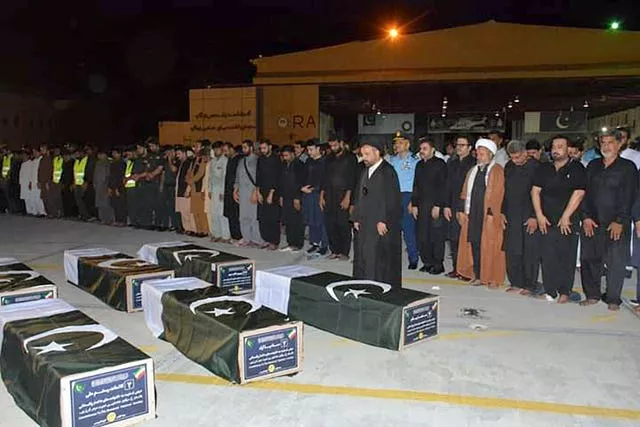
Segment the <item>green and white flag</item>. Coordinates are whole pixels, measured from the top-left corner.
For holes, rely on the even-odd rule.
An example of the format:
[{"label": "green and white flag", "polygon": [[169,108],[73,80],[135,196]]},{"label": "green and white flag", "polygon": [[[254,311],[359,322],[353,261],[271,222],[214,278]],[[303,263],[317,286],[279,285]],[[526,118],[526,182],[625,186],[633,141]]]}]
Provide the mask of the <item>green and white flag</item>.
[{"label": "green and white flag", "polygon": [[254,290],[255,274],[255,262],[248,258],[185,242],[163,242],[146,244],[138,251],[137,256],[149,262],[154,263],[175,271],[177,277],[195,277],[215,285],[223,290],[236,294],[249,293]]},{"label": "green and white flag", "polygon": [[143,286],[143,300],[146,324],[153,334],[171,343],[184,355],[219,376],[235,383],[243,383],[296,373],[301,369],[303,323],[290,321],[288,317],[261,305],[246,296],[223,293],[216,287],[197,278],[177,278],[145,282]]},{"label": "green and white flag", "polygon": [[438,334],[438,326],[439,296],[403,288],[394,288],[388,284],[369,280],[354,279],[349,276],[298,266],[286,266],[258,272],[256,283],[256,300],[260,303],[286,314],[307,324],[332,333],[364,343],[393,350],[399,350]]},{"label": "green and white flag", "polygon": [[48,299],[57,298],[57,288],[53,283],[43,276],[26,265],[13,258],[0,258],[0,306],[22,303],[44,299]]},{"label": "green and white flag", "polygon": [[116,334],[60,299],[52,299],[12,305],[0,308],[0,372],[5,385],[19,407],[38,424],[50,427],[95,427],[105,425],[120,425],[153,419],[155,415],[155,403],[153,362],[150,357],[120,338]]},{"label": "green and white flag", "polygon": [[147,280],[170,278],[174,275],[173,271],[149,262],[120,253],[103,249],[91,249],[93,250],[65,251],[65,270],[69,281],[93,295],[117,310],[132,312],[142,309],[141,290],[142,283]]}]

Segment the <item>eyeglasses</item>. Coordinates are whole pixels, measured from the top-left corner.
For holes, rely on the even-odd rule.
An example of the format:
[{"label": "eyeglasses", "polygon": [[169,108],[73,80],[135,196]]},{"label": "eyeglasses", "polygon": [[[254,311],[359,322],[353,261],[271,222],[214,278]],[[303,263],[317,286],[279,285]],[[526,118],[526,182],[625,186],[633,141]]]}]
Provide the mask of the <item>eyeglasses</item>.
[{"label": "eyeglasses", "polygon": [[458,143],[454,145],[457,147],[466,147],[471,145],[469,144]]}]

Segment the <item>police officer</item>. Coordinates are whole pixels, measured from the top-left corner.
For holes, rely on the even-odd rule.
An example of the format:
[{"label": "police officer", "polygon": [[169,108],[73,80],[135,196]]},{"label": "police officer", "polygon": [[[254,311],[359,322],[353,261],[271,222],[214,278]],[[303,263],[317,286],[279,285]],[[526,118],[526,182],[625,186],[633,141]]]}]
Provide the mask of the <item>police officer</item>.
[{"label": "police officer", "polygon": [[168,224],[163,224],[164,220],[163,218],[165,209],[164,196],[162,193],[163,187],[162,182],[162,177],[165,166],[165,161],[160,150],[159,144],[156,138],[150,136],[146,142],[148,152],[147,155],[148,164],[147,185],[143,187],[147,193],[145,196],[151,210],[151,215],[152,219],[149,224],[149,228],[163,230],[168,228]]},{"label": "police officer", "polygon": [[49,199],[52,212],[47,213],[55,218],[61,218],[63,214],[62,188],[61,183],[64,164],[64,159],[60,147],[54,147],[52,155],[52,179],[49,190]]},{"label": "police officer", "polygon": [[152,225],[152,215],[151,198],[153,195],[153,190],[152,185],[148,179],[151,168],[149,161],[146,142],[139,142],[136,147],[137,156],[134,161],[132,178],[136,181],[135,193],[137,197],[135,210],[136,212],[134,223],[134,227],[146,229],[151,229]]},{"label": "police officer", "polygon": [[126,225],[127,221],[127,212],[125,186],[125,175],[127,163],[122,157],[122,150],[118,147],[114,147],[112,150],[112,161],[110,165],[109,178],[109,186],[108,191],[111,206],[114,212],[115,226],[122,227]]},{"label": "police officer", "polygon": [[162,229],[166,229],[174,231],[180,228],[180,215],[176,211],[175,205],[176,189],[176,178],[178,170],[178,165],[176,161],[174,147],[170,146],[163,152],[163,170],[162,174],[160,200],[161,198],[161,205],[157,219],[156,225]]},{"label": "police officer", "polygon": [[402,194],[402,230],[409,257],[409,269],[413,270],[417,269],[419,254],[416,239],[416,219],[411,215],[412,209],[411,201],[415,172],[419,160],[410,150],[411,143],[408,135],[397,132],[393,141],[395,154],[389,158],[389,162],[395,170],[400,184],[400,190]]},{"label": "police officer", "polygon": [[[136,148],[131,146],[125,148],[125,169],[123,182],[126,199],[126,203],[129,220],[129,225],[135,227],[139,227],[138,218],[138,207],[140,204],[139,199],[138,185],[137,180],[139,176],[134,172],[136,165]],[[138,171],[142,172],[140,167],[142,163],[139,163]]]}]

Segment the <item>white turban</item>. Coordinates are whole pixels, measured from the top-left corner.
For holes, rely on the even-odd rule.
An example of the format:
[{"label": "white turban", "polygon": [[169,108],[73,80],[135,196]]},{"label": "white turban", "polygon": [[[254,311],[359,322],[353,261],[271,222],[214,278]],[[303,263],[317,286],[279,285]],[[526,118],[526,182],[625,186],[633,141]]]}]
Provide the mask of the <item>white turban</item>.
[{"label": "white turban", "polygon": [[497,147],[495,143],[492,141],[488,139],[484,138],[479,138],[475,145],[475,148],[478,149],[479,147],[483,147],[487,149],[494,155],[495,155],[497,151]]}]

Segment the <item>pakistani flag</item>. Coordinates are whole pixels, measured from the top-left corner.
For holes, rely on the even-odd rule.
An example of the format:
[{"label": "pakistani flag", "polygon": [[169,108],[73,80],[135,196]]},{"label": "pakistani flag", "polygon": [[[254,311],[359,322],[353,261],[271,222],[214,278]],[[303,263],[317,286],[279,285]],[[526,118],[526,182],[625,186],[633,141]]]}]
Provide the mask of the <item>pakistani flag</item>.
[{"label": "pakistani flag", "polygon": [[0,358],[0,372],[4,383],[18,406],[22,409],[38,424],[50,427],[91,427],[105,425],[120,425],[126,422],[142,421],[155,418],[155,408],[153,360],[147,355],[120,338],[114,333],[60,299],[51,299],[32,302],[0,308],[1,343]]},{"label": "pakistani flag", "polygon": [[326,331],[367,344],[394,350],[398,350],[438,334],[438,296],[409,289],[393,288],[388,284],[367,280],[360,280],[336,273],[324,272],[297,266],[287,266],[258,272],[256,298],[260,302],[305,323]]},{"label": "pakistani flag", "polygon": [[154,334],[171,343],[184,355],[221,377],[236,383],[243,383],[299,372],[302,355],[302,322],[290,322],[288,317],[261,305],[246,296],[223,293],[216,287],[196,278],[178,278],[145,282],[142,290],[146,324]]},{"label": "pakistani flag", "polygon": [[[70,264],[76,268],[77,280],[75,284],[98,298],[115,309],[130,312],[142,309],[141,286],[145,280],[158,279],[173,277],[173,271],[157,265],[120,253],[108,253],[100,255],[93,253],[87,255],[68,250],[65,254],[65,265]],[[66,275],[70,282],[74,272]]]},{"label": "pakistani flag", "polygon": [[240,256],[184,242],[167,242],[165,243],[153,243],[144,245],[138,252],[138,257],[145,260],[162,266],[175,271],[177,277],[195,277],[213,284],[226,291],[236,294],[252,292],[254,288],[255,264],[253,260]]},{"label": "pakistani flag", "polygon": [[33,301],[44,299],[57,298],[57,287],[49,280],[24,264],[13,258],[0,258],[0,306]]}]

